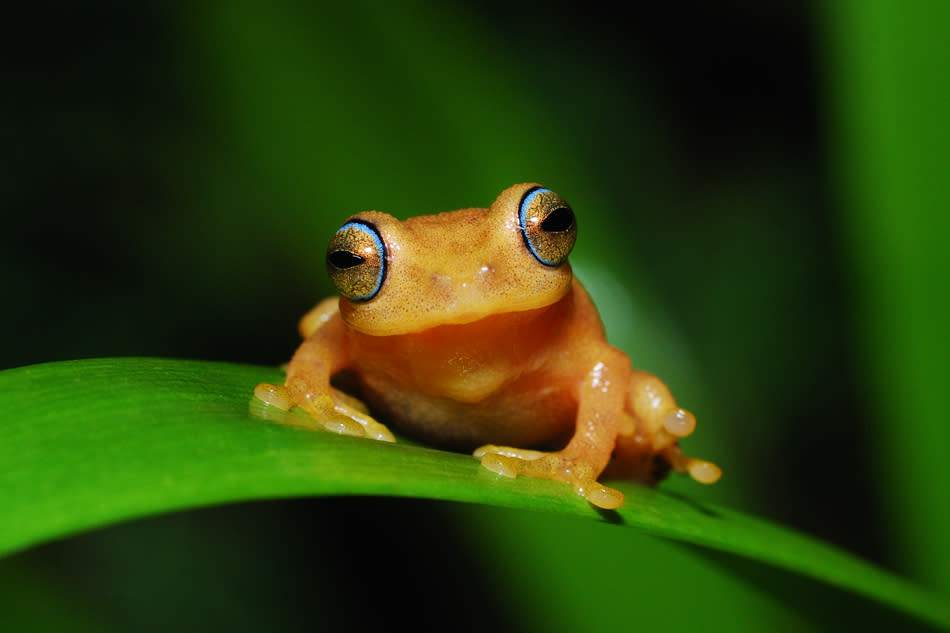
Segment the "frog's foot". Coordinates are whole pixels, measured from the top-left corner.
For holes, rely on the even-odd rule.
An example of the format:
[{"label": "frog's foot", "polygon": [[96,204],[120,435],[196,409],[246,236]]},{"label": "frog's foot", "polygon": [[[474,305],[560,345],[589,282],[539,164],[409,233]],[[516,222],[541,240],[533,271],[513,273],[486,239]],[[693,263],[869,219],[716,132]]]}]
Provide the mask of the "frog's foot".
[{"label": "frog's foot", "polygon": [[485,445],[475,451],[473,456],[480,458],[482,466],[495,473],[507,477],[514,478],[520,475],[531,477],[551,479],[569,483],[577,494],[582,496],[595,506],[606,509],[614,509],[624,504],[624,496],[622,492],[603,485],[596,481],[596,472],[592,465],[584,461],[568,458],[559,453],[551,453],[503,446]]},{"label": "frog's foot", "polygon": [[685,409],[677,407],[665,413],[662,417],[663,426],[659,432],[659,436],[662,444],[668,446],[658,453],[679,473],[687,473],[695,480],[700,483],[711,484],[719,480],[722,474],[721,468],[714,463],[685,455],[677,443],[679,439],[689,436],[696,429],[696,421],[694,415]]},{"label": "frog's foot", "polygon": [[668,461],[674,470],[680,473],[689,474],[695,481],[705,484],[712,484],[718,481],[722,475],[721,467],[712,462],[685,455],[677,444],[663,450],[659,454]]},{"label": "frog's foot", "polygon": [[[638,433],[636,424],[629,415],[625,417],[626,424],[621,427],[621,435],[617,451],[621,456],[626,452],[640,457],[626,457],[626,466],[614,467],[611,474],[622,473],[650,484],[663,479],[670,468],[680,473],[688,474],[699,483],[712,484],[720,479],[722,470],[714,463],[685,455],[678,444],[679,440],[692,434],[697,426],[695,416],[686,409],[674,406],[660,407],[661,400],[641,413],[656,430],[652,442]],[[645,456],[653,456],[651,466]]]},{"label": "frog's foot", "polygon": [[393,434],[382,424],[378,422],[369,415],[366,406],[358,399],[331,387],[330,393],[316,396],[308,393],[302,398],[302,402],[296,402],[291,390],[285,386],[262,383],[255,388],[254,396],[266,405],[272,406],[282,411],[288,411],[297,406],[307,412],[315,423],[328,431],[340,434],[364,437],[381,441],[396,442]]}]

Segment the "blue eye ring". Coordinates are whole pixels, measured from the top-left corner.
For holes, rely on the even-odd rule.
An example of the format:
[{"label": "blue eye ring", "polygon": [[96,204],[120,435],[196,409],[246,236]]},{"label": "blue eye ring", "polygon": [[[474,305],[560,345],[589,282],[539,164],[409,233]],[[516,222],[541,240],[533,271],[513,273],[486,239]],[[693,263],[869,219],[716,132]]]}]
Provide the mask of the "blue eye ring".
[{"label": "blue eye ring", "polygon": [[518,220],[521,236],[526,247],[539,262],[550,267],[557,267],[565,262],[576,241],[577,229],[575,218],[572,209],[565,200],[549,189],[539,186],[535,186],[525,192],[520,202]]},{"label": "blue eye ring", "polygon": [[350,219],[336,231],[328,246],[326,256],[327,270],[331,280],[342,295],[351,301],[364,302],[371,300],[378,294],[386,278],[388,270],[388,260],[386,246],[381,234],[375,224],[359,219]]}]

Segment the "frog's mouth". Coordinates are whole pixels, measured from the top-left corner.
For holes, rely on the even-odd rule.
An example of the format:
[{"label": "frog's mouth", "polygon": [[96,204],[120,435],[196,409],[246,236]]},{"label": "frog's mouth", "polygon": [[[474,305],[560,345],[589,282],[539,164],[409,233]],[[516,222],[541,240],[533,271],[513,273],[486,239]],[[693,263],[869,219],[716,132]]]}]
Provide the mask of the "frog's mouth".
[{"label": "frog's mouth", "polygon": [[348,325],[361,333],[376,336],[385,336],[417,333],[441,326],[470,324],[495,316],[511,313],[517,313],[546,307],[560,300],[570,292],[573,277],[569,266],[565,265],[552,274],[541,277],[516,279],[500,289],[496,285],[490,293],[477,284],[461,283],[434,274],[423,297],[404,297],[397,293],[387,293],[385,288],[371,302],[355,303],[345,299],[340,300],[341,316]]}]

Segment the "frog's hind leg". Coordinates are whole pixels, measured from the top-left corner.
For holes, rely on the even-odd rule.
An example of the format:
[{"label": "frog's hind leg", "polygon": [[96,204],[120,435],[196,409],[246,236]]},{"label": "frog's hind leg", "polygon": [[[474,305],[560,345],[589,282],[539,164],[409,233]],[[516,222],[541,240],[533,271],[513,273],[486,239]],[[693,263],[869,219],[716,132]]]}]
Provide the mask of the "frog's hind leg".
[{"label": "frog's hind leg", "polygon": [[615,463],[611,469],[612,474],[623,474],[651,484],[663,478],[669,468],[681,473],[687,473],[696,481],[707,484],[715,483],[721,476],[721,469],[714,463],[685,455],[678,444],[679,440],[688,436],[695,430],[696,420],[692,413],[678,406],[668,388],[659,378],[647,372],[634,370],[628,393],[626,409],[633,423],[622,427],[615,453]]}]

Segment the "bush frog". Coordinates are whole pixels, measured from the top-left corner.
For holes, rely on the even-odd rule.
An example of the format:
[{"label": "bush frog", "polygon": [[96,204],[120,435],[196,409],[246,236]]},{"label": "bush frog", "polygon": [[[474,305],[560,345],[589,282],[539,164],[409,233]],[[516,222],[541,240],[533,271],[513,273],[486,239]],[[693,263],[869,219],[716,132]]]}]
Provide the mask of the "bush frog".
[{"label": "bush frog", "polygon": [[[331,239],[325,258],[330,278],[342,296],[325,299],[302,318],[299,328],[304,340],[288,364],[285,385],[260,384],[254,392],[258,398],[281,409],[302,408],[329,431],[394,442],[393,435],[375,416],[427,444],[473,452],[485,468],[508,477],[520,475],[565,481],[595,506],[610,509],[623,504],[623,493],[597,482],[603,472],[654,484],[672,468],[704,483],[714,483],[722,473],[715,464],[683,455],[677,441],[694,431],[695,416],[677,405],[665,383],[652,374],[633,368],[626,354],[608,345],[597,311],[566,260],[578,235],[575,214],[563,197],[537,184],[525,183],[506,188],[488,209],[472,208],[401,220],[374,210],[351,216]],[[360,398],[336,388],[341,377]]]}]

